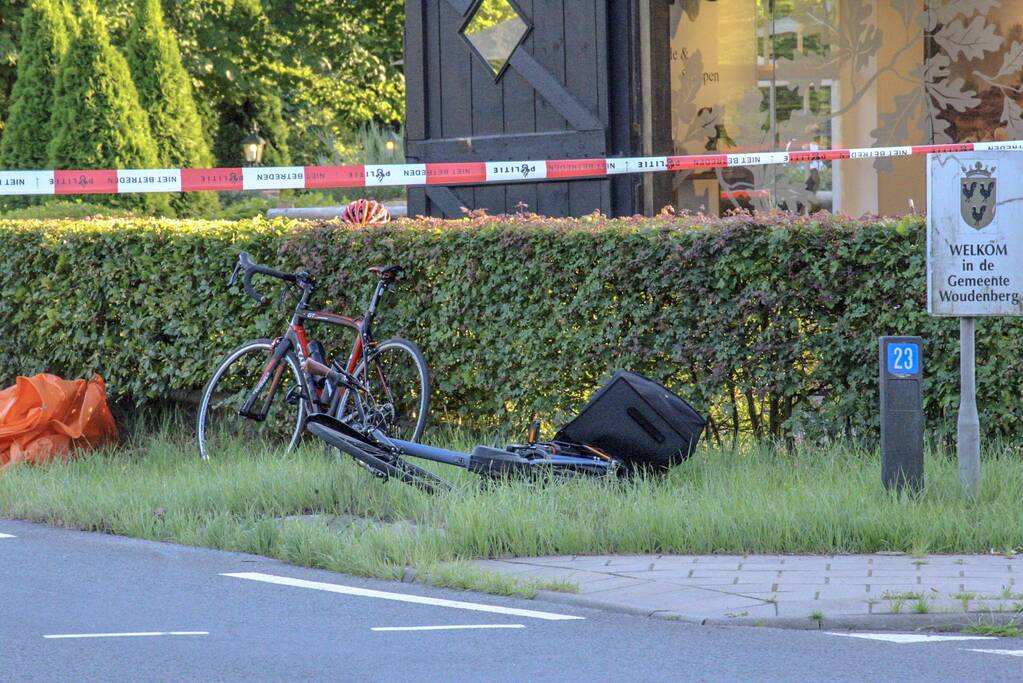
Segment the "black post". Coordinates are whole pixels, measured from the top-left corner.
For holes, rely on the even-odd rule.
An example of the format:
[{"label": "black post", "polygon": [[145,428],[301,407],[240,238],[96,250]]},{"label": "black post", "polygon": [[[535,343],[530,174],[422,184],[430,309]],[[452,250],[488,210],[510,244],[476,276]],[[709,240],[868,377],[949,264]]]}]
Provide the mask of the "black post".
[{"label": "black post", "polygon": [[888,489],[919,491],[924,484],[922,387],[923,365],[923,342],[921,337],[888,336],[879,338],[882,474],[883,485]]}]

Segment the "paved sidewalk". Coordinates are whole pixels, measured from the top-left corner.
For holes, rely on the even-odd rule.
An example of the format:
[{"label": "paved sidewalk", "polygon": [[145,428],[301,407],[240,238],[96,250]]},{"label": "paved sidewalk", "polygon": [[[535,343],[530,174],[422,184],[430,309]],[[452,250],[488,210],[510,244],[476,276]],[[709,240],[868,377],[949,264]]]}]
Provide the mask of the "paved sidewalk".
[{"label": "paved sidewalk", "polygon": [[823,556],[754,555],[746,556],[569,556],[480,561],[476,565],[489,570],[524,578],[562,579],[579,585],[577,595],[543,591],[543,599],[704,624],[734,624],[805,628],[958,628],[977,623],[1010,623],[1023,609],[1023,561],[1000,555],[945,555],[918,557],[896,554]]}]

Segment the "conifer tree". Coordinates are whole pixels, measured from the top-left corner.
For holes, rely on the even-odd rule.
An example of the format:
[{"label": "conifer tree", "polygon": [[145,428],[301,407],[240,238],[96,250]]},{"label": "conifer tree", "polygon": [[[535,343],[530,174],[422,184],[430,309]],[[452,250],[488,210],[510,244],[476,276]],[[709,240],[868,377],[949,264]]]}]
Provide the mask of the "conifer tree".
[{"label": "conifer tree", "polygon": [[[111,44],[104,20],[98,13],[94,0],[81,0],[78,19],[78,30],[71,40],[60,71],[52,120],[54,132],[48,148],[50,164],[55,169],[123,169],[156,167],[158,158],[147,115],[141,106],[126,60]],[[170,213],[168,197],[162,194],[126,195],[105,196],[100,200],[113,205],[137,207],[160,213]]]},{"label": "conifer tree", "polygon": [[[148,116],[156,148],[158,165],[171,168],[194,168],[212,166],[213,160],[194,99],[191,81],[183,65],[176,37],[166,24],[159,0],[136,0],[135,10],[126,48],[126,57],[138,92],[140,104]],[[218,203],[216,194],[203,192],[177,195],[171,201],[179,215],[197,213],[216,208]]]},{"label": "conifer tree", "polygon": [[24,11],[22,21],[21,48],[17,71],[17,79],[13,88],[10,112],[0,144],[0,167],[10,169],[46,169],[49,160],[47,150],[53,131],[50,121],[54,105],[56,84],[61,62],[67,49],[72,25],[69,9],[63,0],[32,0]]}]

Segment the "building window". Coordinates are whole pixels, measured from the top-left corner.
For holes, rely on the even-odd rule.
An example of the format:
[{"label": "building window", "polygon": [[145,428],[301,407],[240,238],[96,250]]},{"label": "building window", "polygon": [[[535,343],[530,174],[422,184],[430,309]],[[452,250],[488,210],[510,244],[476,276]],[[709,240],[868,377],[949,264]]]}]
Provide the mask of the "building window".
[{"label": "building window", "polygon": [[462,30],[462,35],[474,49],[476,53],[491,69],[495,76],[499,78],[507,66],[511,56],[531,30],[513,5],[507,0],[482,0],[475,10]]},{"label": "building window", "polygon": [[[671,16],[672,135],[676,153],[775,151],[921,144],[1023,137],[1023,5],[995,0],[938,0],[929,3],[913,0],[675,0]],[[905,213],[911,200],[923,207],[925,196],[923,157],[864,161],[858,160],[675,173],[673,188],[677,207],[720,214],[731,209],[786,209],[803,212],[822,209],[852,213]]]}]

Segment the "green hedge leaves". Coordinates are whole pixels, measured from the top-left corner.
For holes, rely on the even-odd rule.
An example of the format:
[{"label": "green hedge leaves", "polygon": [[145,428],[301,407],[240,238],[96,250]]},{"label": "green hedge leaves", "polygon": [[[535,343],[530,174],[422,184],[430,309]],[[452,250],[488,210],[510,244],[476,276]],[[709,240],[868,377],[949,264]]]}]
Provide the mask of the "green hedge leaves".
[{"label": "green hedge leaves", "polygon": [[[45,369],[76,378],[98,370],[116,393],[144,399],[200,389],[217,361],[243,338],[279,335],[293,302],[261,308],[225,283],[239,250],[278,267],[307,269],[318,277],[317,305],[351,315],[360,314],[374,283],[366,266],[399,262],[408,268],[402,281],[383,302],[376,334],[408,336],[424,349],[434,375],[435,417],[477,426],[507,423],[525,426],[534,413],[554,423],[567,417],[616,368],[630,368],[664,382],[713,418],[710,437],[725,440],[744,435],[825,438],[852,435],[871,437],[877,430],[877,337],[886,334],[920,334],[925,341],[925,405],[931,434],[946,435],[953,431],[958,400],[958,322],[930,317],[925,310],[924,224],[916,218],[857,221],[831,217],[796,217],[781,214],[713,219],[690,217],[614,220],[596,216],[575,220],[478,216],[460,221],[404,221],[373,229],[281,221],[211,222],[132,219],[68,222],[0,221],[0,335],[5,340],[0,381]],[[978,393],[986,433],[1018,439],[1023,429],[1023,322],[1013,319],[981,319],[978,328]],[[310,337],[324,339],[329,350],[343,356],[352,340],[309,327]],[[280,291],[276,283],[256,280],[261,290]]]}]

